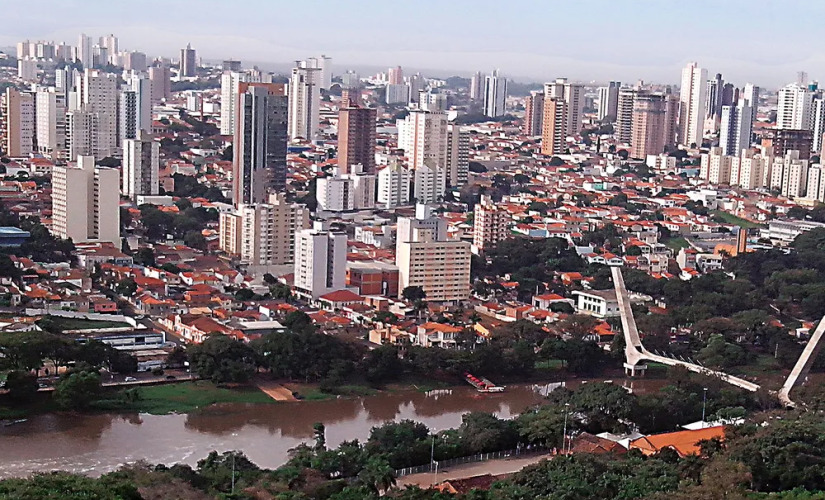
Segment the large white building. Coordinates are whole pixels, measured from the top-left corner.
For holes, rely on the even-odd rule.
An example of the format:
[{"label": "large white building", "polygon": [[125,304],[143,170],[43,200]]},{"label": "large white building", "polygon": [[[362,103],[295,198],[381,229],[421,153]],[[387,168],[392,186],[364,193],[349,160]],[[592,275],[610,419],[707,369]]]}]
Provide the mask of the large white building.
[{"label": "large white building", "polygon": [[806,86],[796,83],[792,83],[780,89],[778,93],[777,111],[776,128],[783,129],[806,130],[811,130],[812,120],[813,93]]},{"label": "large white building", "polygon": [[122,195],[135,199],[140,195],[157,195],[159,191],[159,143],[155,141],[152,135],[145,131],[140,131],[135,139],[125,139],[123,144],[122,181]]},{"label": "large white building", "polygon": [[731,166],[731,177],[730,184],[739,186],[744,189],[759,189],[765,187],[768,181],[767,177],[770,171],[768,159],[756,153],[751,149],[747,149],[741,151],[739,156],[733,158]]},{"label": "large white building", "polygon": [[16,157],[27,156],[34,150],[35,130],[35,104],[33,95],[26,92],[21,92],[14,88],[9,87],[0,98],[0,120],[2,120],[2,149],[7,156]]},{"label": "large white building", "polygon": [[499,70],[494,70],[491,75],[485,78],[483,112],[487,116],[492,118],[502,116],[506,113],[507,81],[505,77],[499,75]]},{"label": "large white building", "polygon": [[294,287],[299,295],[315,299],[330,292],[344,289],[346,281],[347,234],[316,229],[307,229],[296,232],[295,240]]},{"label": "large white building", "polygon": [[235,131],[235,124],[240,86],[241,82],[256,83],[272,83],[272,75],[256,70],[250,70],[248,71],[226,71],[221,75],[220,114],[220,129],[221,135],[233,135]]},{"label": "large white building", "polygon": [[615,121],[617,116],[618,102],[618,94],[621,86],[621,82],[611,81],[608,86],[598,88],[598,108],[597,119],[601,121]]},{"label": "large white building", "polygon": [[413,175],[413,179],[414,187],[413,192],[416,203],[430,204],[442,201],[446,192],[447,182],[447,172],[445,168],[431,160],[427,159],[424,165],[415,169]]},{"label": "large white building", "polygon": [[321,69],[315,68],[298,67],[292,69],[288,92],[289,100],[289,125],[288,129],[290,139],[302,138],[310,141],[315,139],[319,128],[320,87]]},{"label": "large white building", "polygon": [[741,99],[736,105],[722,106],[721,111],[721,122],[719,143],[722,149],[723,155],[737,155],[741,150],[749,148],[751,144],[753,129],[753,115],[754,111],[747,100]]},{"label": "large white building", "polygon": [[447,115],[442,112],[431,112],[420,110],[412,110],[405,119],[397,121],[398,133],[398,147],[403,150],[411,168],[416,169],[424,166],[425,160],[430,160],[443,168],[447,163],[448,150],[447,146],[448,132]]},{"label": "large white building", "polygon": [[54,160],[66,160],[66,120],[67,106],[65,94],[58,92],[55,87],[38,89],[35,100],[36,120],[36,140],[38,153],[48,156]]},{"label": "large white building", "polygon": [[680,91],[679,140],[683,145],[690,146],[694,144],[701,145],[703,134],[706,100],[707,70],[699,67],[697,63],[691,61],[682,71],[682,75]]},{"label": "large white building", "polygon": [[92,39],[85,34],[80,34],[78,40],[78,44],[76,48],[75,61],[81,63],[84,69],[91,69],[93,64]]},{"label": "large white building", "polygon": [[811,119],[813,140],[812,151],[820,152],[823,148],[823,136],[825,133],[825,97],[820,96],[814,99],[812,107],[812,115]]},{"label": "large white building", "polygon": [[97,115],[93,128],[95,144],[93,155],[98,159],[108,156],[112,156],[120,145],[118,138],[118,105],[117,76],[99,71],[86,69],[83,74],[80,95],[80,102],[82,110]]},{"label": "large white building", "polygon": [[709,153],[705,153],[701,155],[700,177],[712,184],[729,184],[731,181],[731,170],[733,157],[728,155],[724,155],[721,147],[715,147],[710,149]]},{"label": "large white building", "polygon": [[91,156],[79,156],[76,165],[54,166],[52,181],[52,233],[61,238],[71,238],[74,242],[97,241],[111,242],[120,247],[119,172],[115,169],[95,166],[95,159]]},{"label": "large white building", "polygon": [[378,170],[377,175],[378,192],[377,197],[377,205],[383,208],[390,209],[400,206],[408,205],[410,202],[410,189],[412,176],[412,172],[399,161],[394,161],[383,167]]},{"label": "large white building", "polygon": [[285,193],[271,193],[268,202],[250,205],[241,205],[233,212],[228,212],[220,214],[220,249],[228,253],[239,257],[244,264],[256,266],[283,265],[294,262],[295,237],[296,232],[309,228],[309,210],[303,205],[287,202]]},{"label": "large white building", "polygon": [[800,154],[798,150],[789,150],[784,157],[775,157],[771,166],[769,188],[779,190],[781,195],[792,198],[802,197],[807,194],[807,187],[809,164],[808,160],[801,159]]},{"label": "large white building", "polygon": [[468,299],[470,290],[471,243],[447,239],[447,224],[445,220],[431,216],[428,205],[417,205],[415,218],[398,218],[396,248],[396,264],[399,269],[399,297],[404,289],[411,286],[421,287],[429,301],[454,303]]},{"label": "large white building", "polygon": [[462,131],[460,126],[450,124],[447,128],[447,160],[446,164],[447,178],[447,183],[453,187],[460,187],[468,182],[469,167],[470,135],[467,131]]},{"label": "large white building", "polygon": [[341,174],[338,168],[334,169],[334,175],[330,177],[321,177],[316,180],[316,197],[319,209],[324,211],[339,212],[375,208],[376,174],[364,172],[361,165],[353,165],[349,174]]},{"label": "large white building", "polygon": [[300,63],[300,67],[314,68],[320,70],[319,84],[321,88],[328,90],[330,88],[332,81],[332,58],[325,55],[322,55],[317,57],[310,57]]},{"label": "large white building", "polygon": [[410,87],[403,83],[396,84],[390,83],[385,86],[385,98],[384,100],[386,104],[399,104],[403,103],[405,104],[409,102],[410,94]]}]

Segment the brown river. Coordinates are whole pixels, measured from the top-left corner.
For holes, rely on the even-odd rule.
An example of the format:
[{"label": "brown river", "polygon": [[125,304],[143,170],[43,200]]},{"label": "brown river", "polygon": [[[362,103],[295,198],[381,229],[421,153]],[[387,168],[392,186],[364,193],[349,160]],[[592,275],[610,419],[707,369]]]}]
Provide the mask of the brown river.
[{"label": "brown river", "polygon": [[545,386],[509,386],[506,392],[497,394],[479,394],[468,386],[426,393],[414,391],[395,392],[360,398],[259,405],[235,404],[214,406],[191,414],[156,415],[142,414],[97,414],[87,415],[47,414],[34,417],[25,422],[0,428],[0,478],[26,475],[39,471],[62,470],[93,475],[109,472],[124,464],[141,460],[163,464],[186,463],[192,465],[212,451],[241,450],[260,467],[273,468],[286,462],[288,450],[301,443],[313,441],[313,423],[322,422],[326,425],[327,445],[333,447],[346,440],[367,438],[371,428],[388,421],[410,419],[424,423],[433,431],[459,426],[463,414],[473,411],[491,412],[502,418],[509,418],[540,402],[545,391],[559,384]]}]

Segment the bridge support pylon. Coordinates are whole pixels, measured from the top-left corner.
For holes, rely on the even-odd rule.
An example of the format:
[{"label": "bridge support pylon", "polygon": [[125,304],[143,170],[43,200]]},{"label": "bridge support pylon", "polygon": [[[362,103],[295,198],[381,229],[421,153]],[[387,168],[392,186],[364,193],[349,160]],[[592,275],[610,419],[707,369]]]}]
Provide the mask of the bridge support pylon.
[{"label": "bridge support pylon", "polygon": [[642,363],[636,364],[624,363],[625,375],[632,377],[639,376],[643,378],[648,367],[647,365]]}]

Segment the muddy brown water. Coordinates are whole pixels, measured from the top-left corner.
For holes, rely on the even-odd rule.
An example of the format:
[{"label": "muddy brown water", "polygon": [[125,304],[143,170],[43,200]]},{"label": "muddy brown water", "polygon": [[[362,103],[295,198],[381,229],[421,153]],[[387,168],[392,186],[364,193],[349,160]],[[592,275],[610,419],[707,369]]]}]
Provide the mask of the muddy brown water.
[{"label": "muddy brown water", "polygon": [[[327,446],[334,447],[346,440],[366,440],[372,427],[388,422],[409,419],[424,423],[433,431],[460,426],[462,414],[474,411],[491,412],[502,418],[509,418],[542,401],[542,394],[558,384],[509,386],[505,392],[497,394],[479,394],[468,386],[426,393],[414,391],[391,392],[360,398],[273,404],[269,405],[235,404],[216,405],[191,414],[154,415],[144,414],[94,414],[86,415],[48,414],[36,416],[22,423],[0,427],[0,478],[30,475],[34,472],[58,470],[97,475],[115,470],[122,465],[140,460],[165,464],[184,463],[192,465],[212,451],[241,450],[260,467],[273,468],[286,462],[288,451],[301,443],[313,441],[313,424],[320,421],[326,425]],[[658,381],[633,381],[636,390],[656,390]],[[616,381],[627,385],[631,382]]]}]

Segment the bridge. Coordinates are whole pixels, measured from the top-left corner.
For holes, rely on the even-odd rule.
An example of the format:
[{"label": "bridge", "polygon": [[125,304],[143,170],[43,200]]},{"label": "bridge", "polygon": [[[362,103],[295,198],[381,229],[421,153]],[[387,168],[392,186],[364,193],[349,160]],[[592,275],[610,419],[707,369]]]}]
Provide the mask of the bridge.
[{"label": "bridge", "polygon": [[[701,365],[652,353],[643,346],[631,308],[631,304],[620,267],[614,266],[611,271],[619,309],[625,342],[625,351],[626,361],[624,365],[626,372],[633,377],[638,373],[644,373],[647,367],[645,361],[655,362],[669,366],[681,366],[692,372],[718,378],[730,384],[752,392],[757,391],[761,386],[738,377],[732,376],[720,371],[715,371]],[[821,324],[825,331],[825,320]],[[823,331],[817,330],[822,336]]]},{"label": "bridge", "polygon": [[806,345],[800,357],[783,385],[777,394],[778,398],[784,405],[793,407],[795,404],[790,398],[790,392],[795,385],[801,380],[805,379],[814,361],[822,346],[821,343],[822,338],[825,333],[825,317],[823,317]]}]

